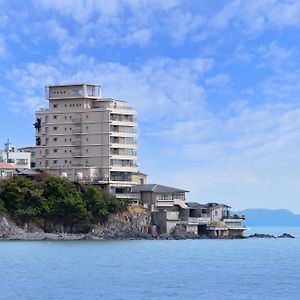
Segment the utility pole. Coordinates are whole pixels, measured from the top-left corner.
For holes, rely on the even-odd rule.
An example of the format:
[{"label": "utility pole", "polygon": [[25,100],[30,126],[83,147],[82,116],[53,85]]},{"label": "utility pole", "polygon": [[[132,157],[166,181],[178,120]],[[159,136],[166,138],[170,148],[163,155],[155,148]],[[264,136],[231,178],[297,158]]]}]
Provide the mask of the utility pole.
[{"label": "utility pole", "polygon": [[9,155],[10,141],[11,140],[7,139],[7,143],[5,145],[6,159],[7,164],[9,161]]}]

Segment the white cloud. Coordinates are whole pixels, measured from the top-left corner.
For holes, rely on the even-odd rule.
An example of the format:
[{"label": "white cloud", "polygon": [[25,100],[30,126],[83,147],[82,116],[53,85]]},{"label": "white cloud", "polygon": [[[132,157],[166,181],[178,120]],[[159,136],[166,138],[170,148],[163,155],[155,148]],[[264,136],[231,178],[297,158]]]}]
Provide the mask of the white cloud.
[{"label": "white cloud", "polygon": [[214,76],[206,79],[205,82],[208,85],[218,87],[223,86],[227,84],[231,81],[231,76],[228,74],[221,73]]}]

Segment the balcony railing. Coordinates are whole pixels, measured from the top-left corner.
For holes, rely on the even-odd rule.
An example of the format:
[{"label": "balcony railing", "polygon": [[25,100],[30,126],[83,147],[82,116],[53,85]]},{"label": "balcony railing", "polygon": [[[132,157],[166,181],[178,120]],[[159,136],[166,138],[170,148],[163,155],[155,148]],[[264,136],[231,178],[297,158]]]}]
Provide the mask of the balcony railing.
[{"label": "balcony railing", "polygon": [[188,220],[189,223],[207,223],[211,221],[212,220],[208,217],[189,217]]},{"label": "balcony railing", "polygon": [[72,129],[72,134],[81,134],[82,133],[82,129],[74,129],[73,131]]},{"label": "balcony railing", "polygon": [[74,123],[81,123],[81,118],[79,117],[75,118],[73,118],[72,121]]},{"label": "balcony railing", "polygon": [[75,146],[81,146],[82,144],[83,143],[79,140],[75,141],[72,141],[72,145]]},{"label": "balcony railing", "polygon": [[81,157],[82,155],[82,153],[80,152],[73,152],[72,155],[72,157]]},{"label": "balcony railing", "polygon": [[116,193],[115,196],[120,199],[124,199],[131,200],[139,201],[140,199],[140,198],[139,194],[133,193]]}]

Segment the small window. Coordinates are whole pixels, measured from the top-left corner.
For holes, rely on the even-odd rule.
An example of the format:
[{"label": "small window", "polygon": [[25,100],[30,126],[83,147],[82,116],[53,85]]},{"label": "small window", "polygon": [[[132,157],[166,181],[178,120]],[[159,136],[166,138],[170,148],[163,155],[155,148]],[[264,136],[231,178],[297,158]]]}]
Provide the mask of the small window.
[{"label": "small window", "polygon": [[57,160],[53,160],[53,163],[56,164],[59,162]]},{"label": "small window", "polygon": [[66,165],[68,162],[66,159],[65,161]]},{"label": "small window", "polygon": [[56,153],[58,152],[58,149],[53,149],[53,152]]},{"label": "small window", "polygon": [[58,104],[54,104],[53,107],[53,108],[57,108],[58,106]]},{"label": "small window", "polygon": [[56,131],[57,131],[58,127],[53,127],[53,130]]},{"label": "small window", "polygon": [[57,138],[53,138],[53,141],[56,142],[57,140]]},{"label": "small window", "polygon": [[55,115],[54,114],[53,119],[57,119],[57,117],[59,116]]}]

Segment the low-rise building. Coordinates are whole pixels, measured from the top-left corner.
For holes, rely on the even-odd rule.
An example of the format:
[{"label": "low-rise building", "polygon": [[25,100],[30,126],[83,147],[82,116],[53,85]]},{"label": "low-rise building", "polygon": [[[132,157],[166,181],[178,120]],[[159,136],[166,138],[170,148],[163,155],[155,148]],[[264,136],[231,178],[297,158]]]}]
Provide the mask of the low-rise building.
[{"label": "low-rise building", "polygon": [[36,159],[35,161],[36,155],[36,147],[34,146],[30,146],[28,147],[24,147],[18,148],[19,151],[24,152],[30,153],[31,155],[30,160],[31,158],[31,162],[30,166],[32,170],[33,169],[36,167]]},{"label": "low-rise building", "polygon": [[137,185],[132,187],[132,193],[139,203],[151,212],[152,218],[152,224],[157,230],[158,234],[170,234],[173,228],[179,225],[184,225],[187,231],[193,234],[214,237],[237,237],[242,236],[245,229],[241,224],[244,219],[244,216],[230,215],[230,206],[224,204],[214,203],[201,204],[196,202],[186,202],[185,194],[189,191],[172,187],[155,184],[146,184],[142,185]]},{"label": "low-rise building", "polygon": [[12,178],[13,176],[14,168],[15,170],[14,166],[8,163],[4,162],[0,162],[0,179],[5,179]]},{"label": "low-rise building", "polygon": [[31,154],[28,152],[22,151],[18,149],[13,146],[8,142],[9,143],[5,144],[5,149],[0,151],[0,162],[4,162],[12,164],[15,168],[26,169],[30,169],[31,165]]}]

